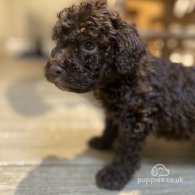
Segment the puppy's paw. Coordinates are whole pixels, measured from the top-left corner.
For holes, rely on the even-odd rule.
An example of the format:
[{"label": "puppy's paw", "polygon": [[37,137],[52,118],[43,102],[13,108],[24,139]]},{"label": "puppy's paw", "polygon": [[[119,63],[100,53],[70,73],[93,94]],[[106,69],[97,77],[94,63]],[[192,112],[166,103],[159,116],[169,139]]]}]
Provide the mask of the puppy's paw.
[{"label": "puppy's paw", "polygon": [[98,187],[110,190],[120,190],[128,183],[129,179],[126,174],[126,173],[122,171],[119,169],[117,169],[113,166],[108,166],[99,171],[96,177],[96,182]]},{"label": "puppy's paw", "polygon": [[101,137],[96,137],[92,138],[90,141],[89,139],[88,145],[92,148],[100,150],[107,150],[111,148],[111,145],[110,144],[105,142],[105,140]]}]

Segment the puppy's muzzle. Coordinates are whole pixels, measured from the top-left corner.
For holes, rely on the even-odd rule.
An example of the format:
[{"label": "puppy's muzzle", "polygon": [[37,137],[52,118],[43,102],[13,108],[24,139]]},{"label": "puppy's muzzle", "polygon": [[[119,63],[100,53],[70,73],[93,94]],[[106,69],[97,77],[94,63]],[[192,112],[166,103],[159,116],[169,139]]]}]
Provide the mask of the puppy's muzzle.
[{"label": "puppy's muzzle", "polygon": [[55,61],[49,60],[46,66],[46,76],[48,80],[52,82],[58,77],[65,71],[64,68]]},{"label": "puppy's muzzle", "polygon": [[49,70],[53,75],[57,77],[57,76],[61,75],[64,71],[64,70],[61,66],[57,65],[51,65]]}]

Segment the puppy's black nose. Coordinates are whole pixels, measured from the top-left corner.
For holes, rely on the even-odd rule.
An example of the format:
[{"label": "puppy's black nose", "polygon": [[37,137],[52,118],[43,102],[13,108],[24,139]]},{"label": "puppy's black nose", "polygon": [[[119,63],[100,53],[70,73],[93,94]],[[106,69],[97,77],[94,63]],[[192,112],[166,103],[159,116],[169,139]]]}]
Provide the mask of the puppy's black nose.
[{"label": "puppy's black nose", "polygon": [[58,76],[64,72],[64,69],[60,66],[56,65],[52,65],[50,68],[50,72],[51,71],[53,75]]}]

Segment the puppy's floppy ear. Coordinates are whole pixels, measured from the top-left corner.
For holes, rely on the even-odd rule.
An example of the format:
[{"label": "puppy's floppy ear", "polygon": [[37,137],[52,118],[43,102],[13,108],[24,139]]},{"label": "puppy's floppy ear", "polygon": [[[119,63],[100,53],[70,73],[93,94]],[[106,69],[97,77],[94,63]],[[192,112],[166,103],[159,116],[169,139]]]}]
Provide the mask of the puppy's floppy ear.
[{"label": "puppy's floppy ear", "polygon": [[141,59],[146,53],[146,51],[144,43],[142,42],[134,25],[127,24],[126,22],[122,21],[120,17],[117,15],[113,15],[111,18],[112,25],[115,31],[113,38],[113,40],[115,43],[115,62],[116,68],[118,73],[123,74],[128,74],[130,73],[138,66]]}]

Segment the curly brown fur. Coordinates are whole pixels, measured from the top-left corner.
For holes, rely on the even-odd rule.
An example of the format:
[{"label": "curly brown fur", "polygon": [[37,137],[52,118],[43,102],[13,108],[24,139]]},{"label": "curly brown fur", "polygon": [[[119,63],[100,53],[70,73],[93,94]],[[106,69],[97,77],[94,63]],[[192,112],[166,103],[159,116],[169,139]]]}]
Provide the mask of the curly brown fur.
[{"label": "curly brown fur", "polygon": [[106,118],[106,126],[102,137],[92,139],[89,143],[92,147],[99,149],[107,149],[114,145],[115,157],[111,163],[98,172],[97,177],[97,185],[102,188],[117,190],[122,189],[132,177],[140,163],[142,150],[147,136],[152,133],[158,136],[162,136],[168,139],[187,140],[194,138],[195,132],[195,68],[184,67],[183,65],[161,60],[150,55],[145,46],[140,39],[136,29],[133,25],[128,24],[120,18],[118,14],[108,9],[105,4],[96,2],[87,2],[79,5],[64,9],[58,16],[58,21],[54,28],[53,38],[56,42],[56,46],[53,50],[46,66],[46,76],[48,80],[52,82],[61,89],[81,93],[89,91],[94,91],[95,95],[102,103],[105,110]]}]

